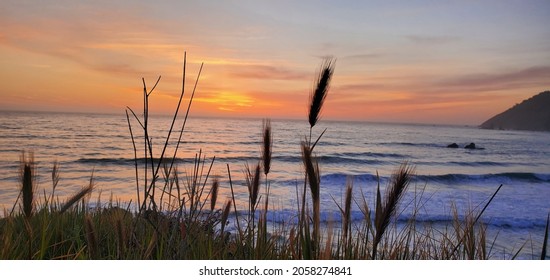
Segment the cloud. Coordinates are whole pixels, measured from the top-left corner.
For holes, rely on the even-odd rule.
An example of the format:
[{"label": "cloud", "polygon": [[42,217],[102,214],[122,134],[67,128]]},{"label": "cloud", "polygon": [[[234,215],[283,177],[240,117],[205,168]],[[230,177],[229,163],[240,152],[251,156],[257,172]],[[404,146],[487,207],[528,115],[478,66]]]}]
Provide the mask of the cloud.
[{"label": "cloud", "polygon": [[370,110],[385,108],[389,110],[400,110],[412,112],[441,111],[442,115],[446,110],[460,112],[482,107],[487,110],[487,105],[491,104],[492,109],[509,106],[511,92],[515,96],[526,90],[532,91],[531,94],[550,88],[550,66],[538,66],[505,72],[451,76],[447,74],[423,76],[419,75],[392,79],[387,83],[380,82],[377,78],[371,78],[372,82],[351,82],[334,86],[329,97],[334,105],[353,108],[358,111],[361,106]]},{"label": "cloud", "polygon": [[437,83],[436,86],[445,88],[456,89],[463,91],[477,92],[484,91],[507,90],[515,88],[522,88],[543,85],[549,87],[550,85],[550,66],[537,66],[504,73],[488,74],[479,74],[469,75],[448,79]]},{"label": "cloud", "polygon": [[371,77],[369,82],[350,82],[333,86],[333,92],[340,94],[339,100],[358,100],[367,94],[379,100],[391,100],[395,101],[393,97],[397,94],[409,93],[409,98],[404,98],[414,103],[424,99],[433,102],[455,100],[480,100],[486,97],[505,92],[516,92],[527,89],[537,89],[536,93],[550,88],[550,66],[536,66],[517,70],[497,73],[482,73],[451,76],[446,73],[426,75],[397,76],[393,77],[387,76],[382,78]]},{"label": "cloud", "polygon": [[433,45],[440,44],[445,44],[458,41],[461,38],[454,36],[439,36],[417,35],[409,35],[404,37],[408,39],[408,40],[414,43],[421,44]]},{"label": "cloud", "polygon": [[[96,71],[104,71],[114,74],[125,74],[134,76],[138,73],[150,73],[150,69],[157,68],[161,63],[181,57],[181,49],[189,45],[183,44],[177,44],[165,33],[159,28],[159,23],[146,18],[136,16],[140,11],[130,8],[118,11],[113,11],[96,6],[84,7],[75,4],[65,9],[54,5],[46,7],[44,13],[38,13],[35,7],[7,7],[12,10],[4,16],[0,17],[0,45],[21,51],[53,57],[67,62],[75,63],[84,68]],[[34,17],[27,16],[34,13]]]},{"label": "cloud", "polygon": [[239,78],[252,79],[275,80],[301,80],[310,78],[310,74],[308,73],[291,70],[283,68],[266,65],[239,65],[237,66],[232,66],[233,70],[230,74],[231,76]]},{"label": "cloud", "polygon": [[373,102],[374,101],[391,101],[397,99],[394,89],[387,85],[374,83],[365,83],[363,84],[349,84],[336,86],[332,87],[327,98],[329,98],[330,102],[345,104],[360,103],[364,104]]},{"label": "cloud", "polygon": [[340,59],[343,60],[348,60],[357,61],[370,60],[380,58],[388,55],[380,53],[366,53],[364,54],[357,54],[344,56]]}]

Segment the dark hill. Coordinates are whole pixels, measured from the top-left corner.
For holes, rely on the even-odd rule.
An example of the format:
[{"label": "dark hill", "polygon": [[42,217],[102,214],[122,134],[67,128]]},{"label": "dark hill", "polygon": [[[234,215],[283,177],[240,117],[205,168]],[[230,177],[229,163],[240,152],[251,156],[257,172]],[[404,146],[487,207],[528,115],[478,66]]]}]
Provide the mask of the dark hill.
[{"label": "dark hill", "polygon": [[514,130],[548,131],[550,131],[550,91],[544,91],[532,97],[493,117],[481,124],[480,128],[491,129]]}]

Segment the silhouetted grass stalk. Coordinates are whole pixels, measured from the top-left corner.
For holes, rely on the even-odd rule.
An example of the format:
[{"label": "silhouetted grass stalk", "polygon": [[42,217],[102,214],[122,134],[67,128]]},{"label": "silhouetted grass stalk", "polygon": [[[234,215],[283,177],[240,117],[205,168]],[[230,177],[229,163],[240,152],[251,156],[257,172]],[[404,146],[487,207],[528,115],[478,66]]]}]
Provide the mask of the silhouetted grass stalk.
[{"label": "silhouetted grass stalk", "polygon": [[344,206],[343,216],[342,223],[342,228],[343,232],[342,243],[344,247],[344,255],[346,258],[350,258],[352,249],[351,244],[352,240],[351,235],[351,206],[352,198],[353,184],[351,180],[348,180],[346,191]]},{"label": "silhouetted grass stalk", "polygon": [[541,260],[545,260],[546,258],[547,246],[549,233],[550,219],[550,214],[548,214],[547,219],[545,230],[545,234],[544,237],[542,250],[541,255]]},{"label": "silhouetted grass stalk", "polygon": [[[143,78],[143,94],[144,98],[143,105],[143,121],[141,121],[131,108],[127,107],[127,112],[130,111],[139,124],[144,133],[144,150],[143,152],[145,161],[143,179],[144,183],[143,187],[144,195],[143,201],[140,201],[138,194],[138,202],[140,202],[140,212],[144,211],[151,208],[155,211],[158,211],[155,197],[156,183],[160,168],[164,161],[166,151],[169,144],[174,127],[185,92],[186,68],[186,53],[184,53],[183,63],[182,88],[179,98],[172,120],[171,124],[169,129],[156,166],[154,165],[153,148],[150,139],[148,126],[149,120],[149,97],[152,93],[160,81],[160,76],[153,87],[148,92],[146,84]],[[183,132],[189,115],[190,109],[202,70],[203,64],[201,64],[189,102],[186,113],[183,119],[182,125],[173,155],[171,158],[168,174],[172,171]],[[139,177],[137,169],[137,151],[134,137],[130,121],[127,113],[128,124],[134,148],[135,163],[136,171],[136,180]],[[166,192],[167,184],[165,184],[161,196],[161,201],[164,194]],[[148,178],[148,165],[150,165],[151,179]],[[136,188],[139,188],[139,183],[136,183]]]},{"label": "silhouetted grass stalk", "polygon": [[308,120],[310,125],[310,129],[309,140],[308,144],[311,148],[312,130],[313,128],[319,120],[325,99],[326,99],[330,85],[330,83],[334,70],[334,65],[335,61],[331,59],[325,59],[321,66],[316,82],[316,86],[314,91],[310,96],[310,104],[309,109]]},{"label": "silhouetted grass stalk", "polygon": [[20,171],[21,181],[22,205],[23,212],[28,219],[33,215],[34,205],[35,178],[34,154],[31,151],[27,156],[24,151],[21,156],[21,173]]},{"label": "silhouetted grass stalk", "polygon": [[254,246],[255,242],[255,231],[256,227],[255,223],[256,215],[255,215],[258,202],[259,195],[260,175],[260,164],[256,164],[255,168],[252,171],[248,163],[245,167],[245,177],[249,195],[248,223],[247,231],[248,233],[247,235],[250,240],[251,250]]},{"label": "silhouetted grass stalk", "polygon": [[397,206],[403,195],[411,180],[414,169],[408,166],[406,162],[400,166],[398,171],[393,175],[390,182],[390,186],[386,193],[384,202],[382,202],[380,191],[380,188],[377,188],[377,192],[376,209],[374,225],[376,230],[373,241],[373,246],[372,259],[376,259],[378,246],[390,222],[390,220],[395,213]]},{"label": "silhouetted grass stalk", "polygon": [[313,227],[312,248],[313,252],[318,252],[314,249],[320,244],[318,244],[320,236],[320,175],[318,162],[314,158],[312,155],[312,152],[307,144],[303,142],[302,145],[302,157],[306,175],[310,188],[313,210]]}]

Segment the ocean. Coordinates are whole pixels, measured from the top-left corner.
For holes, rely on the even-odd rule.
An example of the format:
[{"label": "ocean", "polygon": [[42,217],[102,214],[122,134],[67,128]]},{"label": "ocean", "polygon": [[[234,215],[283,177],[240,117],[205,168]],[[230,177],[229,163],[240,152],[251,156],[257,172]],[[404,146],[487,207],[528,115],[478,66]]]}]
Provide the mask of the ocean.
[{"label": "ocean", "polygon": [[[494,258],[508,258],[523,245],[519,258],[537,258],[542,244],[547,216],[550,210],[550,133],[542,132],[482,130],[475,127],[458,126],[319,121],[313,130],[313,139],[326,130],[315,149],[321,171],[321,211],[323,222],[339,220],[339,205],[343,204],[346,182],[353,182],[355,202],[352,207],[352,219],[360,222],[363,216],[358,206],[363,196],[370,205],[374,205],[376,187],[379,183],[383,191],[393,171],[406,162],[415,168],[415,176],[400,206],[398,221],[404,223],[410,218],[413,201],[422,194],[423,203],[417,219],[424,222],[445,224],[452,221],[452,204],[461,214],[471,209],[479,211],[502,183],[502,188],[482,216],[482,221],[487,224],[489,237],[496,237],[493,254]],[[92,174],[96,187],[90,203],[97,201],[106,203],[110,200],[131,205],[137,201],[134,161],[134,151],[125,115],[0,112],[0,208],[10,211],[19,195],[19,162],[22,151],[33,151],[35,160],[39,194],[50,194],[52,187],[51,173],[54,161],[59,162],[60,180],[55,192],[60,201],[87,185]],[[262,119],[236,119],[190,118],[187,122],[177,154],[178,171],[182,179],[193,172],[195,158],[199,156],[204,159],[204,175],[212,163],[210,178],[220,179],[220,204],[230,197],[228,166],[230,171],[237,201],[243,202],[237,206],[244,210],[248,197],[244,173],[245,165],[256,166],[260,157],[262,134]],[[308,121],[284,120],[272,120],[273,140],[273,157],[271,170],[267,179],[270,186],[270,212],[268,216],[272,223],[286,222],[296,217],[296,190],[303,188],[303,165],[301,159],[300,143],[310,136]],[[159,157],[171,120],[169,116],[151,116],[149,125],[155,157]],[[173,153],[179,132],[172,134],[168,154]],[[138,144],[138,157],[143,158],[143,144]],[[133,132],[139,139],[138,125],[134,120]],[[476,149],[463,149],[468,143],[476,143]],[[446,148],[450,143],[457,143],[459,148]],[[175,127],[181,127],[180,120]]]}]

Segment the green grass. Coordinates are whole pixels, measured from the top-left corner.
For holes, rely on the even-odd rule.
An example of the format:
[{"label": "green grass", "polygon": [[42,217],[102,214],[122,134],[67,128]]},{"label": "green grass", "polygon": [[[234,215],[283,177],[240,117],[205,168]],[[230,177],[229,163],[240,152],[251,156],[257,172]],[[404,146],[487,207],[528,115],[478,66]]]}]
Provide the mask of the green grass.
[{"label": "green grass", "polygon": [[[414,175],[414,167],[407,162],[399,166],[388,186],[377,188],[375,205],[370,205],[364,194],[354,198],[352,179],[347,183],[344,204],[339,206],[342,223],[321,224],[320,219],[321,206],[319,196],[323,190],[315,149],[326,129],[313,142],[312,131],[319,118],[334,69],[334,61],[328,60],[321,65],[316,88],[311,97],[308,137],[301,144],[304,169],[304,184],[296,188],[297,202],[296,211],[297,223],[268,224],[267,214],[270,210],[269,200],[270,182],[268,176],[271,165],[273,132],[269,120],[264,120],[258,162],[251,165],[246,164],[245,174],[249,195],[245,212],[238,212],[233,186],[229,165],[227,180],[231,188],[232,198],[224,202],[218,201],[219,181],[209,177],[215,158],[208,162],[200,150],[191,169],[182,179],[175,162],[178,146],[170,156],[166,153],[169,140],[175,135],[181,138],[200,76],[199,71],[180,129],[174,127],[185,94],[186,64],[184,57],[181,95],[159,157],[154,155],[149,133],[148,100],[161,77],[149,91],[143,80],[143,112],[140,118],[131,108],[127,109],[127,121],[135,159],[136,199],[133,207],[110,201],[97,208],[89,208],[89,200],[94,188],[93,174],[87,186],[62,203],[54,194],[59,181],[58,166],[54,163],[51,195],[39,197],[34,193],[36,177],[32,155],[22,154],[20,174],[21,192],[11,211],[5,210],[4,218],[0,219],[0,259],[105,259],[112,260],[155,259],[159,260],[184,259],[218,260],[239,259],[299,260],[310,259],[489,259],[494,241],[487,241],[487,228],[479,219],[500,189],[499,187],[483,209],[478,212],[459,213],[454,209],[454,222],[442,227],[416,221],[416,214],[423,210],[422,206],[426,201],[421,190],[414,190],[414,208],[412,217],[404,227],[397,224],[398,209]],[[351,223],[351,203],[358,204],[363,214],[363,221]],[[140,152],[145,160],[145,164],[139,164],[137,159]],[[544,241],[542,259],[545,255],[547,234]]]}]

